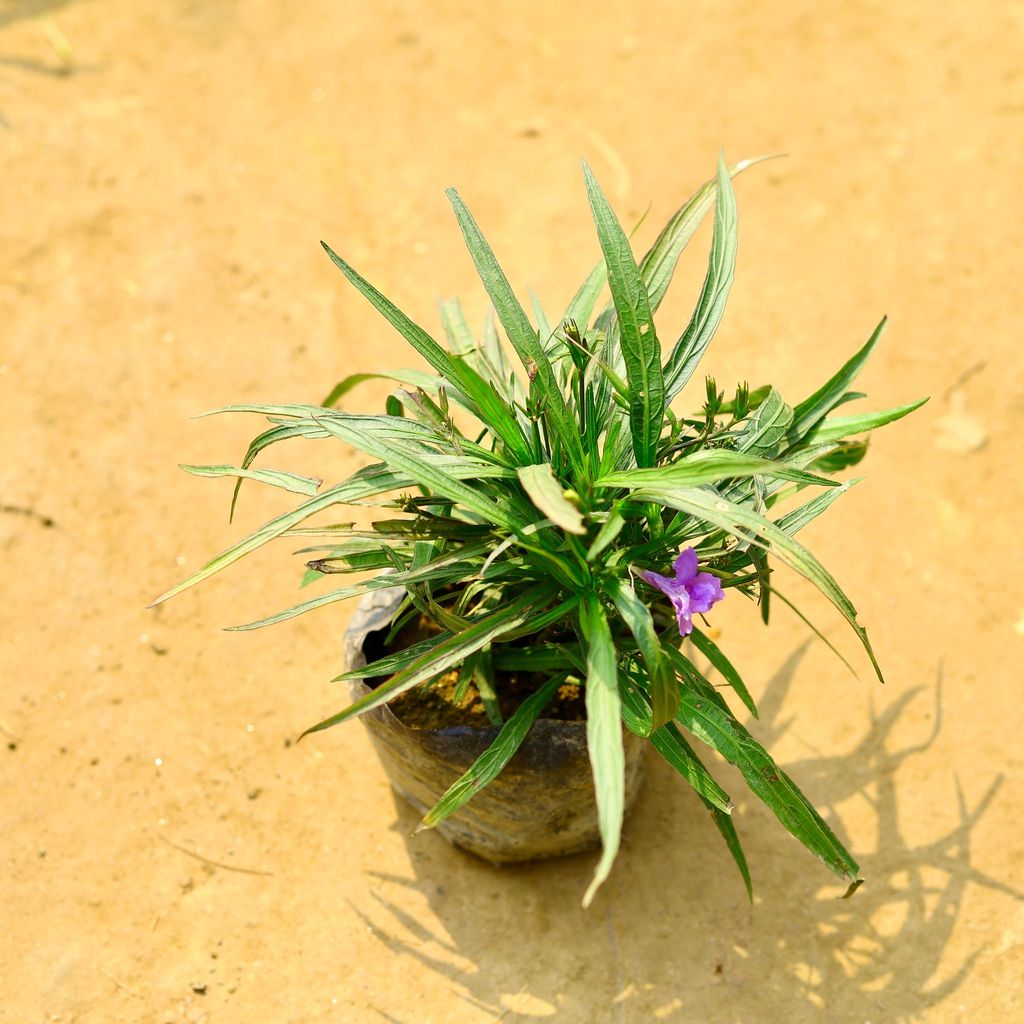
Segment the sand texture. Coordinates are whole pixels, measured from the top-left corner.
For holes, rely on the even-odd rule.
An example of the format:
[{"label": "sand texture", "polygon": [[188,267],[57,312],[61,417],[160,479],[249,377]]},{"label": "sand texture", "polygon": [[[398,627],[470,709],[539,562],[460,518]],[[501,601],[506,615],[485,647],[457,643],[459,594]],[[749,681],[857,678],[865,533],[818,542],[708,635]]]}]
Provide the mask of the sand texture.
[{"label": "sand texture", "polygon": [[[907,1021],[1007,1024],[1024,1019],[1024,790],[1020,711],[1024,633],[1021,436],[1024,425],[1020,265],[1024,235],[1024,10],[1019,3],[563,3],[0,0],[0,741],[0,1022],[240,1022],[675,1024],[886,1024]],[[891,326],[861,382],[871,409],[932,395],[922,412],[877,434],[859,484],[803,536],[852,595],[888,674],[880,687],[844,625],[798,580],[787,587],[859,669],[854,677],[782,607],[770,631],[738,597],[714,609],[715,626],[763,708],[754,728],[850,845],[868,881],[851,901],[724,765],[715,771],[733,796],[757,891],[753,906],[695,795],[654,756],[612,878],[587,913],[579,908],[595,855],[498,869],[452,849],[393,797],[359,723],[291,742],[302,729],[343,706],[341,638],[352,607],[343,604],[252,634],[220,632],[295,602],[300,565],[285,542],[154,611],[144,607],[161,590],[286,507],[293,496],[247,484],[233,526],[226,522],[231,483],[187,477],[177,463],[237,463],[262,420],[193,415],[231,402],[316,402],[346,373],[418,364],[408,347],[330,265],[317,243],[324,238],[430,330],[439,330],[435,299],[459,293],[476,325],[487,308],[442,189],[460,188],[524,298],[530,285],[557,313],[599,256],[578,163],[586,155],[620,216],[644,249],[678,203],[712,172],[720,145],[731,158],[788,153],[737,178],[741,250],[730,306],[705,365],[724,384],[773,382],[794,403],[825,381],[888,313]],[[674,341],[698,295],[711,232],[701,228],[659,315],[659,334]],[[361,463],[338,443],[297,442],[262,463],[339,480]],[[345,400],[353,410],[380,410],[389,386],[373,381]]]}]

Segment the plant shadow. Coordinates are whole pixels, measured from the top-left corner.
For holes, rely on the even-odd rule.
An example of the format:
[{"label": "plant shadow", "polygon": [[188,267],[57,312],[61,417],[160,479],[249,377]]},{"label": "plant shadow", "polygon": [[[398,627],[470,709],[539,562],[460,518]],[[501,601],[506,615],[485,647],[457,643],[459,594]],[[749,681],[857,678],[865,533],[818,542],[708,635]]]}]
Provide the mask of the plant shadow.
[{"label": "plant shadow", "polygon": [[[910,841],[901,832],[898,769],[931,747],[941,730],[941,669],[934,687],[930,736],[909,746],[895,744],[896,726],[914,710],[914,724],[928,720],[920,686],[899,696],[871,719],[851,751],[837,756],[814,755],[785,765],[845,843],[848,837],[835,807],[850,799],[867,801],[877,836],[876,851],[859,857],[865,883],[849,901],[840,899],[844,885],[822,883],[823,869],[783,836],[775,819],[759,803],[741,804],[736,818],[759,888],[752,908],[699,804],[664,763],[653,760],[613,878],[591,912],[580,911],[579,900],[594,858],[587,855],[498,869],[451,848],[434,833],[411,837],[418,817],[396,798],[397,830],[407,837],[411,877],[371,872],[371,890],[356,914],[390,952],[412,958],[447,980],[456,996],[478,1008],[480,1021],[520,1022],[548,1018],[615,1024],[636,1020],[731,1022],[914,1021],[957,991],[984,947],[980,944],[951,964],[945,954],[970,885],[982,886],[1021,901],[1024,896],[972,866],[971,835],[998,791],[1002,778],[994,778],[982,796],[970,803],[954,778],[960,818],[952,828],[925,842]],[[791,729],[782,705],[805,649],[791,655],[766,687],[756,734],[769,748]],[[410,1024],[381,1007],[371,1007],[381,1020]]]},{"label": "plant shadow", "polygon": [[36,19],[51,15],[62,8],[70,5],[76,0],[0,0],[0,29],[26,19]]}]

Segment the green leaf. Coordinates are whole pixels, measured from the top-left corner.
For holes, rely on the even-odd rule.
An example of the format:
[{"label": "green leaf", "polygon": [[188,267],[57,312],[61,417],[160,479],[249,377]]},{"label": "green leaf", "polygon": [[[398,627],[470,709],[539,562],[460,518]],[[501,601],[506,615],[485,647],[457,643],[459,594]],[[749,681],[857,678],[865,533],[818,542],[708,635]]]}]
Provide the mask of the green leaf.
[{"label": "green leaf", "polygon": [[541,340],[545,343],[550,340],[553,334],[553,330],[544,310],[539,297],[534,293],[532,289],[529,289],[531,303]]},{"label": "green leaf", "polygon": [[841,652],[817,626],[801,611],[799,607],[776,588],[772,585],[771,594],[783,602],[807,627],[837,658],[851,673],[856,679],[857,674],[854,668]]},{"label": "green leaf", "polygon": [[148,607],[158,605],[186,589],[210,577],[269,541],[281,535],[300,522],[320,511],[337,504],[350,503],[409,485],[409,478],[385,466],[379,465],[360,470],[346,481],[333,487],[294,509],[271,520],[258,530],[218,555],[199,570],[155,599]]},{"label": "green leaf", "polygon": [[866,438],[862,441],[846,441],[833,446],[831,451],[813,460],[810,467],[819,472],[831,474],[841,472],[860,463],[867,454],[869,442]]},{"label": "green leaf", "polygon": [[755,718],[759,717],[755,703],[740,675],[732,664],[711,638],[699,629],[695,628],[689,637],[698,651],[705,656],[737,694],[743,703]]},{"label": "green leaf", "polygon": [[863,645],[880,680],[884,681],[866,632],[857,621],[855,608],[832,576],[810,552],[776,525],[758,514],[706,490],[682,487],[674,489],[651,488],[633,493],[633,497],[639,501],[648,500],[655,501],[696,517],[747,541],[753,536],[761,546],[770,546],[779,558],[817,586],[848,621]]},{"label": "green leaf", "polygon": [[450,381],[455,382],[460,376],[456,365],[449,356],[426,331],[421,328],[331,249],[324,241],[320,243],[332,261],[348,279],[409,342],[437,372]]},{"label": "green leaf", "polygon": [[734,806],[728,795],[713,778],[673,721],[669,722],[652,732],[653,719],[651,706],[647,694],[631,681],[620,687],[624,719],[627,712],[640,724],[637,734],[647,736],[660,755],[687,781],[708,807],[713,808],[726,815],[730,815]]},{"label": "green leaf", "polygon": [[[856,879],[859,866],[792,780],[739,722],[691,684],[681,686],[679,720],[689,732],[721,754],[725,759],[739,768],[754,794],[768,806],[787,830],[840,877]],[[666,648],[683,676],[690,677],[689,663],[674,649]]]},{"label": "green leaf", "polygon": [[355,680],[363,680],[383,676],[389,676],[406,668],[425,654],[430,652],[441,643],[451,638],[453,634],[449,631],[443,631],[408,646],[398,651],[388,654],[377,660],[359,668],[351,669],[333,678],[331,682],[341,682]]},{"label": "green leaf", "polygon": [[467,246],[482,282],[493,303],[499,320],[518,355],[531,374],[543,400],[543,414],[550,424],[553,432],[567,448],[573,468],[579,473],[585,463],[578,423],[571,415],[544,347],[514,293],[492,250],[469,211],[454,189],[448,189],[447,194],[454,209]]},{"label": "green leaf", "polygon": [[707,272],[697,306],[686,329],[674,347],[665,365],[666,406],[675,398],[689,380],[708,347],[721,320],[734,274],[737,245],[737,226],[735,198],[724,158],[720,155],[717,173],[717,199],[711,250]]},{"label": "green leaf", "polygon": [[644,603],[623,579],[613,578],[607,582],[607,590],[615,605],[616,609],[634,637],[647,671],[653,707],[652,728],[655,732],[674,718],[678,705],[678,685],[662,654],[659,640],[650,611]]},{"label": "green leaf", "polygon": [[495,386],[501,395],[520,397],[521,387],[508,360],[506,352],[497,331],[493,306],[489,306],[487,311],[483,328],[481,347],[482,362],[488,367],[488,371]]},{"label": "green leaf", "polygon": [[656,468],[623,470],[602,475],[595,482],[596,486],[605,487],[641,488],[649,486],[694,486],[736,478],[745,478],[757,475],[793,481],[798,483],[831,487],[838,486],[835,481],[793,467],[784,462],[770,460],[751,455],[744,455],[724,449],[705,449],[670,465]]},{"label": "green leaf", "polygon": [[924,405],[929,399],[923,398],[918,401],[879,412],[862,414],[845,417],[834,417],[824,420],[805,437],[804,442],[808,444],[820,444],[842,440],[851,436],[867,432],[902,418]]},{"label": "green leaf", "polygon": [[[366,428],[365,417],[336,415],[322,421],[324,428],[356,448],[384,461],[393,468],[403,472],[418,483],[474,512],[486,521],[511,529],[524,525],[487,495],[467,482],[472,477],[470,460],[451,459],[451,468],[442,468],[428,461],[423,453],[414,452],[390,440],[385,433]],[[459,479],[452,471],[460,462],[464,463],[466,480]],[[477,463],[477,478],[486,474],[483,464]],[[395,419],[400,424],[409,421]]]},{"label": "green leaf", "polygon": [[625,525],[625,521],[620,511],[620,503],[614,503],[605,520],[587,551],[586,561],[592,564],[615,540]]},{"label": "green leaf", "polygon": [[537,465],[521,467],[517,470],[519,479],[533,504],[556,525],[569,533],[582,535],[586,533],[582,515],[576,506],[565,497],[563,485],[556,478],[550,464],[542,463]]},{"label": "green leaf", "polygon": [[585,332],[590,321],[597,298],[607,282],[607,269],[603,260],[594,267],[569,304],[559,323],[576,322],[581,331]]},{"label": "green leaf", "polygon": [[776,520],[776,526],[792,537],[826,510],[836,500],[859,482],[860,478],[854,478],[844,483],[839,487],[819,494],[807,502]]},{"label": "green leaf", "polygon": [[791,445],[799,442],[809,430],[833,408],[842,401],[850,385],[863,367],[886,327],[888,317],[883,317],[866,343],[834,376],[813,394],[795,407],[793,422],[789,432],[789,441]]},{"label": "green leaf", "polygon": [[472,402],[470,409],[508,448],[517,459],[524,462],[530,459],[530,448],[509,409],[490,385],[463,361],[453,360],[436,341],[325,244],[321,243],[330,258],[349,280],[435,369],[454,387],[459,385]]},{"label": "green leaf", "polygon": [[592,880],[583,898],[584,908],[590,905],[598,889],[608,876],[619,849],[624,812],[625,766],[617,670],[617,655],[604,610],[598,597],[592,592],[584,596],[580,609],[580,626],[587,645],[587,678],[585,690],[586,699],[588,752],[593,773],[600,831],[603,849]]},{"label": "green leaf", "polygon": [[580,645],[545,645],[526,649],[504,644],[494,649],[494,662],[497,667],[509,671],[519,670],[549,672],[578,668],[582,671],[583,662]]},{"label": "green leaf", "polygon": [[548,679],[540,689],[526,698],[504,724],[492,744],[444,794],[425,816],[416,831],[434,827],[461,807],[496,777],[506,766],[518,750],[533,724],[566,678],[563,674]]},{"label": "green leaf", "polygon": [[278,470],[252,470],[224,465],[191,465],[181,464],[179,468],[193,475],[204,477],[229,477],[250,479],[292,492],[311,496],[316,494],[323,481],[318,479]]},{"label": "green leaf", "polygon": [[724,839],[744,882],[748,898],[753,901],[753,890],[750,872],[734,823],[731,817],[702,797],[703,802],[711,813],[714,822]]},{"label": "green leaf", "polygon": [[421,387],[428,390],[435,390],[439,382],[439,378],[435,376],[424,372],[411,369],[404,369],[381,373],[358,373],[349,375],[337,383],[320,404],[324,408],[333,408],[342,397],[359,384],[372,380],[382,379],[396,381],[410,386]]},{"label": "green leaf", "polygon": [[[652,311],[657,311],[670,283],[681,254],[715,200],[718,184],[716,177],[704,183],[674,214],[640,263],[640,269],[650,297]],[[729,178],[735,177],[750,167],[775,157],[770,155],[741,161],[729,169]]]},{"label": "green leaf", "polygon": [[305,730],[300,737],[323,730],[360,715],[390,700],[409,689],[444,672],[504,634],[518,627],[525,626],[550,597],[551,588],[538,585],[506,604],[474,621],[464,629],[437,644],[427,653],[342,711]]},{"label": "green leaf", "polygon": [[654,466],[665,404],[665,387],[661,367],[661,350],[653,320],[650,300],[625,233],[588,166],[584,161],[583,168],[591,210],[604,255],[609,284],[617,316],[621,351],[626,370],[629,389],[630,423],[634,452],[638,467]]},{"label": "green leaf", "polygon": [[476,341],[466,319],[460,303],[457,297],[445,300],[441,300],[438,304],[443,327],[453,354],[465,356],[475,353],[477,349]]},{"label": "green leaf", "polygon": [[[259,434],[250,443],[241,465],[241,469],[248,469],[261,451],[273,444],[295,437],[304,437],[308,439],[319,439],[329,437],[328,433],[313,422],[301,422],[278,424]],[[233,521],[241,485],[243,481],[239,476],[234,488],[229,513],[229,521]]]},{"label": "green leaf", "polygon": [[766,398],[758,407],[738,437],[736,442],[738,450],[757,455],[768,456],[778,450],[790,429],[794,415],[793,409],[786,404],[779,393],[773,387]]},{"label": "green leaf", "polygon": [[407,570],[384,575],[331,591],[256,621],[226,628],[226,631],[249,631],[279,623],[333,603],[378,590],[408,584],[432,582],[439,586],[466,578],[475,574],[475,564],[472,560],[491,548],[488,543],[471,547],[467,547],[423,565]]}]

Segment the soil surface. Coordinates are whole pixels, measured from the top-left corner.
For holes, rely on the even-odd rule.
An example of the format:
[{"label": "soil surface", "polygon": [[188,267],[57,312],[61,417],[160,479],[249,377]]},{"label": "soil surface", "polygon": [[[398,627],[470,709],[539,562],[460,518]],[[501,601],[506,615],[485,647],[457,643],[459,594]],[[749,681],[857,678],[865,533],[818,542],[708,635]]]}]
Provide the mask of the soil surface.
[{"label": "soil surface", "polygon": [[[15,1022],[308,1022],[671,1024],[1019,1022],[1024,1004],[1024,797],[1020,702],[1024,636],[1021,447],[1024,412],[1020,301],[1024,87],[1020,4],[814,4],[800,0],[629,4],[205,0],[0,0],[0,547],[2,554],[0,745],[0,1020]],[[889,330],[861,381],[871,409],[932,395],[922,412],[879,433],[857,474],[868,477],[803,535],[851,594],[888,674],[877,684],[847,630],[797,581],[784,588],[857,666],[856,679],[781,606],[770,630],[738,599],[715,607],[713,623],[761,706],[754,729],[852,848],[867,882],[853,898],[791,840],[727,765],[714,770],[733,797],[757,892],[752,906],[699,800],[655,758],[611,879],[588,912],[579,908],[594,856],[498,870],[450,848],[393,798],[359,723],[294,741],[296,734],[348,702],[338,684],[344,603],[258,632],[220,632],[297,602],[301,562],[280,542],[165,606],[146,610],[154,595],[291,504],[293,496],[246,483],[233,526],[226,521],[232,483],[187,477],[176,465],[237,463],[262,422],[252,417],[190,418],[231,402],[318,402],[343,375],[416,364],[404,343],[332,267],[317,243],[326,240],[426,327],[437,329],[436,298],[460,293],[476,325],[486,307],[442,189],[459,186],[518,288],[562,309],[598,256],[578,162],[585,155],[623,218],[644,250],[675,206],[712,171],[720,145],[731,158],[787,153],[737,179],[741,240],[735,289],[706,364],[721,384],[774,382],[792,402],[812,393],[889,313]],[[337,481],[361,463],[339,444],[316,441],[268,452],[261,463]],[[659,315],[659,335],[674,342],[698,296],[710,234],[703,227]],[[372,380],[344,399],[349,409],[382,409],[388,383]]]},{"label": "soil surface", "polygon": [[[407,690],[389,703],[392,712],[408,727],[425,730],[436,730],[453,727],[487,728],[508,719],[527,697],[541,689],[549,677],[546,673],[504,670],[499,668],[494,673],[491,714],[473,678],[465,679],[460,687],[460,671],[446,673],[428,685]],[[420,614],[401,626],[389,643],[385,631],[368,635],[364,649],[369,661],[399,652],[440,632],[440,628]],[[554,720],[585,721],[586,711],[583,689],[578,683],[566,681],[545,705],[539,717]],[[368,685],[377,686],[384,682],[387,677],[375,677],[367,680]]]}]

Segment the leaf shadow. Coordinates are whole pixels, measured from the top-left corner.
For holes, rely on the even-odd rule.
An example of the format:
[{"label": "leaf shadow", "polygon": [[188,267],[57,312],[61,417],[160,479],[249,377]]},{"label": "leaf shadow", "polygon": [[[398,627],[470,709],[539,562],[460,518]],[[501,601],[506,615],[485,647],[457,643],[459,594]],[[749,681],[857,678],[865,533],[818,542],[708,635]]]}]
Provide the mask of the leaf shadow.
[{"label": "leaf shadow", "polygon": [[[970,887],[979,886],[1021,901],[1022,895],[972,864],[972,834],[998,792],[1002,777],[994,778],[980,797],[969,801],[953,777],[959,815],[955,825],[922,842],[906,838],[901,829],[898,771],[907,761],[928,752],[943,729],[940,668],[930,702],[922,701],[924,686],[906,691],[870,715],[867,727],[848,752],[828,757],[818,752],[785,766],[846,843],[850,839],[836,808],[848,800],[866,800],[878,839],[874,852],[857,851],[866,884],[848,901],[813,860],[786,838],[769,812],[757,803],[741,803],[737,816],[759,894],[751,908],[699,803],[660,760],[650,763],[647,783],[627,828],[623,851],[608,890],[589,913],[579,910],[579,899],[593,864],[591,854],[498,869],[450,847],[434,834],[410,836],[418,817],[396,797],[397,830],[407,837],[410,876],[370,872],[370,892],[354,912],[386,948],[437,973],[482,1021],[524,1022],[548,1017],[611,1024],[650,1018],[667,1021],[744,1022],[916,1021],[959,989],[983,951],[984,944],[946,955]],[[785,698],[806,648],[792,653],[764,689],[756,735],[770,747],[795,727],[784,715]],[[900,746],[895,737],[909,726],[929,733],[917,742]]]},{"label": "leaf shadow", "polygon": [[75,0],[0,0],[0,30],[22,20],[40,18],[52,14],[58,10],[77,1]]}]

